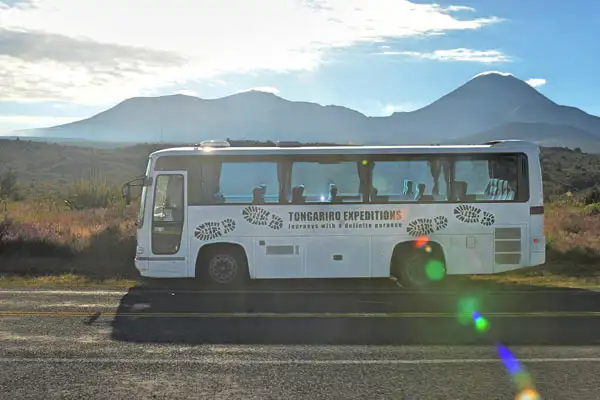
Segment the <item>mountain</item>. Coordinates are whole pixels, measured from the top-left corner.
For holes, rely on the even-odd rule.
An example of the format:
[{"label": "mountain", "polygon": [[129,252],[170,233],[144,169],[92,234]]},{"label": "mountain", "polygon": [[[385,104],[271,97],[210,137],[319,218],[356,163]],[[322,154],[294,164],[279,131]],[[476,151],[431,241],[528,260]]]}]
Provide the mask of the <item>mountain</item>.
[{"label": "mountain", "polygon": [[289,101],[269,93],[250,91],[212,100],[207,100],[185,95],[176,95],[127,99],[110,109],[84,120],[41,130],[42,135],[58,137],[79,137],[83,136],[95,141],[103,140],[107,141],[168,142],[195,143],[208,139],[222,139],[229,137],[236,139],[263,140],[286,138],[300,138],[304,141],[321,141],[330,134],[337,140],[356,140],[364,139],[363,134],[368,131],[368,118],[359,112],[337,106],[322,106],[314,103]]},{"label": "mountain", "polygon": [[[442,142],[468,136],[495,128],[508,123],[536,123],[547,124],[537,127],[541,130],[552,124],[572,126],[596,135],[600,138],[600,118],[588,114],[576,108],[558,105],[544,96],[531,86],[511,75],[490,73],[480,75],[429,105],[413,112],[395,113],[380,124],[380,132],[393,131],[404,137],[413,138],[415,144],[418,140],[428,142]],[[532,130],[529,125],[526,130]]]},{"label": "mountain", "polygon": [[588,114],[576,108],[557,104],[526,83],[511,75],[498,73],[483,73],[427,106],[415,111],[395,113],[388,117],[368,117],[356,111],[341,106],[324,106],[313,103],[286,100],[273,94],[254,91],[240,93],[217,99],[204,99],[182,95],[130,98],[105,111],[86,119],[68,124],[25,132],[30,136],[55,137],[96,141],[135,142],[163,142],[194,143],[208,139],[287,140],[367,144],[413,144],[476,141],[493,134],[521,138],[530,138],[539,143],[550,141],[553,145],[597,148],[600,141],[600,118]]},{"label": "mountain", "polygon": [[494,140],[506,140],[515,139],[524,140],[536,143],[544,147],[567,147],[573,149],[578,147],[589,153],[593,153],[600,154],[600,140],[598,136],[594,135],[575,127],[566,125],[557,125],[545,123],[533,123],[511,122],[489,130],[457,139],[447,142],[449,144],[462,144],[483,143]]}]

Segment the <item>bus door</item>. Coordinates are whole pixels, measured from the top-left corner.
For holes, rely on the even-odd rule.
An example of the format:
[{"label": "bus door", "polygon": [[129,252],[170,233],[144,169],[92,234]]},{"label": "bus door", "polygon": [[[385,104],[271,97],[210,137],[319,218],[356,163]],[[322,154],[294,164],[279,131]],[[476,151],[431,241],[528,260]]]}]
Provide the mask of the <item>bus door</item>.
[{"label": "bus door", "polygon": [[183,235],[187,230],[187,176],[186,171],[170,171],[166,173],[160,173],[156,175],[153,187],[154,193],[152,207],[151,242],[152,255],[149,260],[149,267],[152,273],[158,272],[166,276],[170,275],[179,276],[188,272],[182,270],[186,268],[188,256],[188,235]]}]

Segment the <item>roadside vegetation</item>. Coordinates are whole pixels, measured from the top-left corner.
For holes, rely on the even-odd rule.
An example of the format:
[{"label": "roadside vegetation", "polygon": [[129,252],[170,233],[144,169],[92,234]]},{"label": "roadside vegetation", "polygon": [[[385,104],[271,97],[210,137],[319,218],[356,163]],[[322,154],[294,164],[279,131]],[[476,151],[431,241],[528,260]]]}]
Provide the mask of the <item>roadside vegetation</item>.
[{"label": "roadside vegetation", "polygon": [[570,192],[545,205],[545,232],[547,243],[547,263],[542,267],[534,267],[502,274],[471,277],[470,279],[480,281],[491,281],[510,284],[536,285],[568,287],[579,287],[600,286],[600,202],[590,202],[597,195],[593,191],[586,197],[578,199]]},{"label": "roadside vegetation", "polygon": [[8,282],[8,275],[25,276],[62,276],[62,279],[54,279],[54,283],[67,282],[81,284],[84,277],[89,283],[110,280],[137,279],[137,274],[132,263],[135,252],[135,220],[137,213],[136,204],[126,206],[120,195],[120,187],[101,181],[78,181],[65,188],[63,197],[59,194],[47,197],[8,202],[0,216],[0,284]]},{"label": "roadside vegetation", "polygon": [[[10,156],[0,153],[0,285],[55,286],[86,286],[101,285],[125,287],[140,279],[132,263],[135,253],[135,221],[137,213],[137,201],[127,206],[121,197],[121,184],[142,172],[149,151],[168,146],[137,146],[131,149],[95,150],[39,143],[16,145],[13,141]],[[578,150],[558,149],[544,149],[542,160],[545,179],[547,255],[548,262],[545,266],[498,275],[471,277],[472,280],[523,284],[565,286],[600,286],[600,156],[587,155]],[[26,152],[28,173],[23,177],[18,166],[10,162],[18,151]],[[31,179],[36,162],[43,162],[46,168],[37,175],[48,178],[45,185]],[[38,156],[36,151],[47,151],[61,155],[51,166],[51,156],[44,154]],[[80,153],[95,155],[85,164]],[[65,154],[76,155],[77,165],[67,164],[72,161]],[[127,166],[119,170],[119,166],[125,165],[123,159],[115,160],[127,153]],[[60,178],[47,171],[60,171]],[[26,161],[17,158],[21,164]]]}]

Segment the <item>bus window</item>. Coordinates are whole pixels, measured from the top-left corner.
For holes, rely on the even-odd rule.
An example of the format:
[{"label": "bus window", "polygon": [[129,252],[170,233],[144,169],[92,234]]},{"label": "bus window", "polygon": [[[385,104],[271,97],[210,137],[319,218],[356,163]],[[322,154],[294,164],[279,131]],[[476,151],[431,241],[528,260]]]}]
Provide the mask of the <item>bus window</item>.
[{"label": "bus window", "polygon": [[278,167],[276,162],[231,162],[223,161],[221,165],[219,184],[219,196],[225,204],[270,204],[279,202],[279,192]]},{"label": "bus window", "polygon": [[362,194],[360,191],[359,163],[355,161],[330,161],[323,159],[324,160],[304,161],[296,161],[292,163],[291,180],[291,187],[295,190],[292,197],[293,203],[297,203],[296,198],[301,199],[301,202],[310,203],[353,203],[362,202]]},{"label": "bus window", "polygon": [[[500,155],[498,156],[491,156],[484,158],[479,157],[470,159],[456,159],[454,163],[454,182],[459,184],[454,187],[459,188],[454,195],[457,201],[498,201],[502,202],[507,201],[516,201],[519,189],[518,185],[519,179],[519,160],[517,155]],[[527,179],[521,179],[521,185],[527,185]]]},{"label": "bus window", "polygon": [[183,175],[159,175],[155,187],[154,209],[153,220],[156,221],[170,221],[181,222],[183,219],[183,210],[184,206],[183,195]]},{"label": "bus window", "polygon": [[[393,202],[438,201],[446,201],[446,181],[443,169],[440,167],[440,172],[437,178],[437,187],[429,161],[423,159],[417,160],[406,159],[404,160],[378,160],[374,162],[372,177],[372,193],[376,193],[376,196],[372,196],[372,202]],[[434,188],[437,188],[437,193],[434,192]]]},{"label": "bus window", "polygon": [[185,214],[184,187],[184,179],[182,175],[172,174],[165,174],[157,176],[155,187],[152,224],[152,233],[151,244],[153,253],[163,255],[178,253],[180,246]]}]

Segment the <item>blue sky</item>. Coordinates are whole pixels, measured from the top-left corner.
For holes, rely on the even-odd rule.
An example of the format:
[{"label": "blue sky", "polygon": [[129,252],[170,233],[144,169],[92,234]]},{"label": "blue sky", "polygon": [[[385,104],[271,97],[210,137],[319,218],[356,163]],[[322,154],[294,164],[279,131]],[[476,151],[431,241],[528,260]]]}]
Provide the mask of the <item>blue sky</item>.
[{"label": "blue sky", "polygon": [[287,99],[347,106],[369,115],[388,115],[393,111],[410,111],[430,103],[481,72],[491,70],[511,73],[523,80],[535,79],[539,91],[558,103],[577,107],[600,116],[600,56],[595,50],[600,30],[600,2],[589,0],[573,2],[553,0],[440,0],[436,1],[380,0],[174,0],[170,3],[148,0],[145,10],[134,9],[136,1],[90,0],[81,3],[68,0],[0,1],[0,63],[9,67],[0,72],[0,132],[23,128],[50,126],[91,116],[131,96],[185,93],[213,99],[251,88],[272,91]]}]

